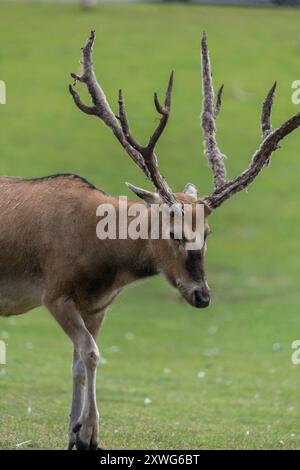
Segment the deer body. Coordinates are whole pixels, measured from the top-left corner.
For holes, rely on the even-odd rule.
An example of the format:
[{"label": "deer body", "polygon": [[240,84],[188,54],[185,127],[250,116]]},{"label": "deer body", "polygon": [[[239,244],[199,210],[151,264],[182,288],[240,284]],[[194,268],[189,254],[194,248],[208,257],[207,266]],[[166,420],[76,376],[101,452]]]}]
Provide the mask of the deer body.
[{"label": "deer body", "polygon": [[[195,270],[191,264],[190,274],[186,267],[187,260],[183,249],[182,264],[170,262],[176,250],[169,240],[131,239],[99,240],[96,235],[97,218],[96,211],[101,204],[112,204],[118,212],[118,199],[107,195],[76,175],[56,175],[48,177],[29,180],[10,177],[0,177],[0,227],[0,316],[18,315],[44,304],[74,343],[74,388],[69,441],[71,447],[77,442],[77,448],[92,448],[97,448],[97,434],[96,425],[98,414],[94,393],[95,370],[99,359],[99,352],[94,339],[98,333],[107,308],[126,285],[139,279],[164,272],[174,286],[178,277],[191,304],[196,302],[193,292],[207,287],[200,269]],[[85,395],[83,391],[85,380],[91,383],[91,396]],[[74,434],[74,429],[86,423],[80,438]],[[182,200],[191,202],[191,197],[183,194],[178,195]],[[145,213],[151,210],[144,203]],[[129,201],[128,207],[137,201]],[[188,291],[189,284],[192,290]]]},{"label": "deer body", "polygon": [[[96,232],[98,206],[109,203],[119,212],[118,198],[109,196],[78,176],[65,174],[30,180],[8,177],[0,177],[0,316],[20,314],[40,305],[44,305],[73,342],[73,391],[69,430],[69,449],[97,449],[99,416],[96,400],[96,369],[100,358],[96,339],[107,308],[126,285],[139,279],[163,273],[171,285],[194,307],[207,307],[210,302],[210,291],[206,282],[204,268],[205,246],[190,250],[184,231],[179,238],[174,232],[175,212],[167,237],[136,239],[118,237],[99,240]],[[221,107],[223,85],[219,90],[215,104],[209,56],[205,33],[201,43],[203,107],[201,122],[204,134],[205,152],[214,177],[214,187],[211,195],[199,198],[195,187],[189,183],[181,193],[173,193],[159,171],[155,147],[167,124],[170,112],[173,81],[173,72],[169,79],[164,106],[154,94],[155,106],[161,117],[147,145],[141,146],[130,132],[122,91],[119,91],[119,115],[115,116],[96,77],[93,67],[92,53],[95,36],[93,30],[82,50],[82,75],[71,74],[75,81],[86,85],[92,100],[91,107],[83,103],[72,85],[69,89],[75,104],[83,113],[94,116],[104,122],[130,157],[151,181],[157,192],[151,192],[129,185],[130,189],[142,200],[143,217],[148,217],[153,205],[175,207],[177,213],[187,220],[187,207],[192,210],[193,217],[189,224],[190,234],[194,225],[194,215],[201,204],[204,208],[204,239],[209,234],[208,219],[211,212],[236,193],[248,186],[265,166],[283,138],[300,126],[300,112],[273,131],[270,121],[275,85],[270,90],[263,104],[261,116],[262,141],[248,168],[233,180],[227,180],[224,157],[217,145],[215,121]],[[130,201],[128,208],[136,201]]]}]

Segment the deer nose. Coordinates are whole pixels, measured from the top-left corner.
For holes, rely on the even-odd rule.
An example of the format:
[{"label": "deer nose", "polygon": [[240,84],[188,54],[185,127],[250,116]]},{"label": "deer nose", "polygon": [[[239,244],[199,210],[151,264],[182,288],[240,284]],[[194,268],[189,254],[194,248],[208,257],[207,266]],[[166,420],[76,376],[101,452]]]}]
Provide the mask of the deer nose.
[{"label": "deer nose", "polygon": [[209,306],[211,298],[210,292],[208,291],[203,292],[203,290],[198,289],[194,291],[194,304],[196,308],[204,308]]}]

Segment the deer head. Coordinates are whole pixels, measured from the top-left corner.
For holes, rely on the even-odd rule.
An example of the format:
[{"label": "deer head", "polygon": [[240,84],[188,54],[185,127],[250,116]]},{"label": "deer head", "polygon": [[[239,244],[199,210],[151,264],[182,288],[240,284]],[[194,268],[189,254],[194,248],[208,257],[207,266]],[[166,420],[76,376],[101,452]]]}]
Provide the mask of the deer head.
[{"label": "deer head", "polygon": [[[165,204],[176,207],[184,213],[186,205],[191,205],[194,211],[198,205],[203,205],[205,214],[203,228],[205,241],[209,233],[208,218],[213,211],[236,193],[246,188],[269,162],[272,153],[279,148],[278,143],[300,125],[300,112],[272,131],[270,118],[276,84],[272,86],[263,103],[261,117],[262,139],[259,147],[252,157],[249,167],[237,177],[227,181],[224,156],[219,149],[216,138],[216,119],[221,109],[223,85],[219,89],[215,100],[209,55],[205,33],[203,33],[201,45],[203,106],[201,121],[204,137],[205,153],[213,174],[213,189],[210,195],[199,197],[195,186],[189,183],[182,192],[174,193],[160,173],[155,148],[157,142],[166,127],[170,114],[174,72],[171,73],[163,106],[155,92],[154,103],[157,111],[161,117],[158,124],[146,146],[140,145],[131,133],[125,109],[123,94],[119,90],[119,112],[117,116],[112,111],[94,72],[92,58],[92,51],[96,33],[93,30],[82,50],[82,75],[71,74],[75,81],[85,84],[92,99],[92,106],[86,106],[70,84],[69,90],[77,107],[84,113],[98,117],[110,128],[124,149],[155,187],[155,192],[147,191],[129,184],[128,187],[149,206],[153,204]],[[210,302],[210,291],[205,278],[204,264],[205,244],[199,250],[188,250],[184,236],[175,239],[171,230],[169,239],[153,241],[153,246],[159,270],[163,271],[170,283],[177,288],[186,300],[195,307],[207,307]],[[194,224],[193,217],[190,224]]]}]

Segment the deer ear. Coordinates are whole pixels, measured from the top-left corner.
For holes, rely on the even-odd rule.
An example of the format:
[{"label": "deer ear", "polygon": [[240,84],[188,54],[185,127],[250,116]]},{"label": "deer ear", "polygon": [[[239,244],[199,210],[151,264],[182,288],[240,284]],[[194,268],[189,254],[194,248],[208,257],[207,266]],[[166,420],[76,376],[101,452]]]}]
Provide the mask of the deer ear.
[{"label": "deer ear", "polygon": [[127,182],[126,183],[127,187],[136,195],[143,200],[150,206],[152,204],[158,204],[162,203],[162,200],[159,194],[155,192],[151,192],[135,186]]},{"label": "deer ear", "polygon": [[198,197],[198,193],[196,187],[191,183],[187,183],[183,191],[185,194],[196,198]]}]

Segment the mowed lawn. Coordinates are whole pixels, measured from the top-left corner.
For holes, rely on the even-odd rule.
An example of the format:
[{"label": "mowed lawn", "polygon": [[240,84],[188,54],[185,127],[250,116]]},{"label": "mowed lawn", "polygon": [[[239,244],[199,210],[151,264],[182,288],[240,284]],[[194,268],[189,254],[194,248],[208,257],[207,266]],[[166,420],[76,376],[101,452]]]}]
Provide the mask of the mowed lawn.
[{"label": "mowed lawn", "polygon": [[[213,294],[212,306],[205,310],[192,309],[159,277],[127,289],[112,306],[98,342],[106,363],[100,367],[97,384],[101,421],[101,444],[107,449],[296,449],[300,447],[300,368],[291,364],[291,343],[300,337],[300,257],[299,248],[300,226],[300,130],[285,140],[269,166],[248,191],[237,196],[211,217],[212,235],[208,242],[207,275]],[[285,9],[225,8],[184,5],[101,5],[87,13],[75,5],[21,5],[0,3],[0,78],[7,84],[7,105],[0,107],[0,173],[32,177],[61,172],[76,172],[112,194],[128,194],[124,181],[150,187],[104,126],[75,109],[67,90],[70,71],[78,71],[80,48],[90,30],[96,28],[95,64],[98,76],[115,110],[118,87],[123,87],[133,130],[140,140],[145,141],[156,123],[152,100],[153,90],[163,94],[170,69],[176,70],[172,118],[158,148],[161,170],[173,188],[180,190],[187,181],[193,181],[204,195],[211,189],[211,176],[202,152],[202,137],[198,119],[201,103],[199,64],[200,33],[206,29],[213,61],[215,84],[225,83],[223,108],[218,120],[220,146],[228,156],[228,172],[232,177],[245,168],[260,141],[259,121],[261,102],[275,79],[279,82],[273,120],[275,126],[300,109],[291,103],[291,82],[300,78],[300,10]],[[22,449],[62,449],[67,443],[67,424],[71,392],[71,343],[43,308],[23,316],[0,320],[0,338],[7,342],[7,364],[0,369],[0,449],[13,449],[23,441]]]}]

